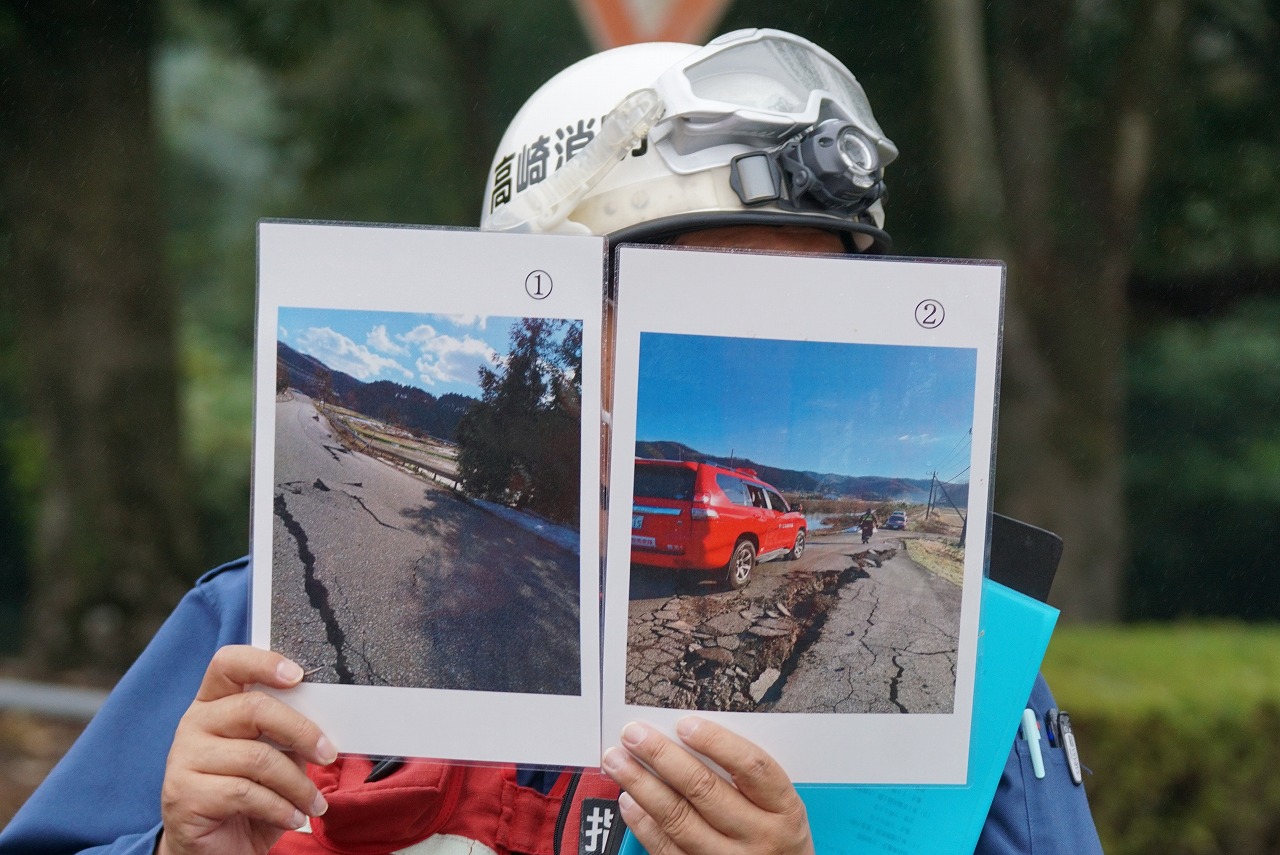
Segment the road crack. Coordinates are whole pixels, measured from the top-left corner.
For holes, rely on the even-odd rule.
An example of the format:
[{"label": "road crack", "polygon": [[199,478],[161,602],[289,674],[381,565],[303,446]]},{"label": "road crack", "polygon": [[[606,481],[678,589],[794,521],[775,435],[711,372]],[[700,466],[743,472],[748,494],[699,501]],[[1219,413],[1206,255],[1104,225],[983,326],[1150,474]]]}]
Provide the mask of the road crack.
[{"label": "road crack", "polygon": [[377,523],[382,527],[398,531],[402,531],[399,527],[385,523],[369,508],[359,496],[346,493],[347,496],[353,500]]},{"label": "road crack", "polygon": [[315,574],[316,559],[309,547],[306,531],[290,514],[284,495],[277,493],[274,503],[274,512],[297,544],[299,558],[303,565],[304,589],[309,602],[319,616],[325,628],[325,635],[335,654],[334,669],[337,675],[337,683],[354,684],[355,680],[347,662],[344,650],[346,643],[345,634],[338,621],[330,601],[328,588]]},{"label": "road crack", "polygon": [[346,455],[350,454],[350,450],[343,446],[334,446],[326,444],[322,444],[322,447],[328,452],[335,462],[343,462],[339,454]]},{"label": "road crack", "polygon": [[888,702],[894,706],[902,713],[908,713],[911,711],[897,699],[901,680],[905,672],[905,666],[899,660],[898,655],[894,655],[891,660],[892,664],[895,668],[895,672],[888,682]]}]

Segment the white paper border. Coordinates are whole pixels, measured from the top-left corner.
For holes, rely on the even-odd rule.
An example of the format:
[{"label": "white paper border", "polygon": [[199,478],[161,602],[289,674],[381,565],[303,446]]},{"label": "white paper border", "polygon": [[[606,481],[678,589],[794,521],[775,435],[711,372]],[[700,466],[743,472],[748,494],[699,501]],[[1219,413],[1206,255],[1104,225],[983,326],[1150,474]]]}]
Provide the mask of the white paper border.
[{"label": "white paper border", "polygon": [[[967,774],[981,584],[986,553],[985,522],[988,518],[1003,286],[1003,265],[991,263],[949,263],[845,257],[792,256],[625,247],[618,250],[618,292],[612,453],[607,555],[602,729],[606,745],[615,744],[621,727],[630,720],[645,720],[672,736],[676,721],[691,712],[625,704],[630,540],[630,509],[633,483],[640,333],[649,332],[871,344],[974,348],[977,352],[968,518],[981,526],[969,532],[965,553],[954,706],[949,714],[825,714],[697,712],[724,724],[770,751],[795,781],[812,783],[963,784]],[[935,299],[945,306],[946,320],[936,329],[924,329],[914,319],[917,305]]]},{"label": "white paper border", "polygon": [[[344,753],[442,758],[463,761],[589,766],[599,761],[599,470],[600,352],[603,240],[595,237],[502,235],[465,230],[263,221],[259,226],[252,535],[251,644],[269,648],[271,636],[271,567],[273,524],[277,316],[280,306],[420,313],[582,319],[582,434],[580,512],[580,696],[571,696],[307,683],[279,696],[315,721]],[[532,300],[523,289],[526,278],[535,269],[546,270],[554,280],[553,292],[543,300]]]}]

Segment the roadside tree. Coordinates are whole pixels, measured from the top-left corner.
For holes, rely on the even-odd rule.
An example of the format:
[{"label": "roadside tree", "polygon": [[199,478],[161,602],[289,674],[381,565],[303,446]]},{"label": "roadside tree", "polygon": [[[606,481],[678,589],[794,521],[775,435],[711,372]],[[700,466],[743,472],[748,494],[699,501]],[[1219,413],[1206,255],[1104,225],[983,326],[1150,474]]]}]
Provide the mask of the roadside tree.
[{"label": "roadside tree", "polygon": [[511,348],[497,371],[480,368],[481,400],[464,415],[457,429],[459,475],[463,490],[472,496],[530,510],[556,522],[576,524],[579,504],[581,397],[581,324],[560,320],[525,318],[513,324],[510,335]]}]

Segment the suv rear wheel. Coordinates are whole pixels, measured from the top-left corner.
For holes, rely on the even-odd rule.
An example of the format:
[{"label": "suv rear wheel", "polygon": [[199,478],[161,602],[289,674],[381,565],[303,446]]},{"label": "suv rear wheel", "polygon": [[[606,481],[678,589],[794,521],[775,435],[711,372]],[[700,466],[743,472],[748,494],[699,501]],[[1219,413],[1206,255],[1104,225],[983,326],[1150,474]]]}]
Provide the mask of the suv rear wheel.
[{"label": "suv rear wheel", "polygon": [[734,550],[727,567],[726,579],[730,587],[734,589],[740,589],[746,586],[750,580],[756,557],[756,548],[749,540],[743,540],[738,543]]},{"label": "suv rear wheel", "polygon": [[806,531],[800,528],[797,532],[793,547],[784,557],[788,560],[796,560],[800,558],[804,552],[806,544]]}]

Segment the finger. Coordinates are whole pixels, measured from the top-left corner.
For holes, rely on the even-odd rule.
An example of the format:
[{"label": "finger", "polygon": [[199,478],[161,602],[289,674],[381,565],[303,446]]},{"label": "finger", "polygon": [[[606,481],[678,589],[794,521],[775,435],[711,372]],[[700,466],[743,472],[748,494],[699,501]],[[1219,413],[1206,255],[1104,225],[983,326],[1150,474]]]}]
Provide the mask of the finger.
[{"label": "finger", "polygon": [[624,747],[649,767],[676,792],[689,801],[703,814],[710,815],[727,811],[734,812],[745,806],[743,798],[726,779],[679,744],[647,725],[633,722],[625,726],[621,734]]},{"label": "finger", "polygon": [[230,645],[219,649],[212,657],[196,696],[196,701],[210,701],[242,692],[245,686],[256,683],[275,688],[290,688],[301,682],[304,672],[300,666],[278,653],[245,645]]},{"label": "finger", "polygon": [[200,826],[217,825],[229,820],[241,818],[266,824],[282,830],[296,829],[306,821],[305,813],[285,798],[256,782],[243,778],[214,775],[198,774],[187,777],[183,784],[171,787],[168,778],[162,793],[162,806],[166,820],[166,826]]},{"label": "finger", "polygon": [[642,845],[648,855],[683,855],[683,852],[648,813],[644,811],[630,794],[624,791],[619,798],[619,810],[628,829]]},{"label": "finger", "polygon": [[651,855],[660,855],[688,850],[726,852],[725,839],[706,823],[691,804],[644,767],[624,749],[612,746],[602,757],[602,767],[624,791],[618,803],[628,826]]},{"label": "finger", "polygon": [[332,763],[337,758],[337,750],[314,722],[277,699],[258,691],[250,691],[194,706],[190,709],[184,722],[198,731],[229,739],[248,740],[266,739],[282,750],[295,752],[310,762],[323,766]]},{"label": "finger", "polygon": [[676,731],[681,740],[691,749],[719,764],[731,777],[738,790],[755,805],[768,812],[804,816],[804,805],[787,774],[770,755],[754,743],[714,722],[688,715],[677,722]]},{"label": "finger", "polygon": [[199,773],[228,778],[243,778],[257,783],[288,801],[298,809],[310,816],[321,816],[327,809],[327,801],[298,764],[301,758],[286,754],[268,743],[259,741],[233,740],[206,736],[188,749],[188,766]]},{"label": "finger", "polygon": [[750,805],[729,783],[679,745],[644,725],[630,723],[623,731],[623,743],[626,749],[614,748],[607,751],[602,761],[608,773],[620,784],[681,848],[689,849],[721,842],[743,824]]}]

